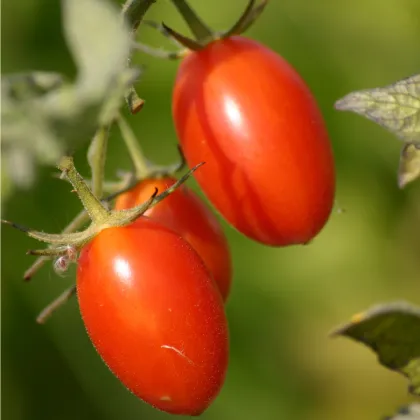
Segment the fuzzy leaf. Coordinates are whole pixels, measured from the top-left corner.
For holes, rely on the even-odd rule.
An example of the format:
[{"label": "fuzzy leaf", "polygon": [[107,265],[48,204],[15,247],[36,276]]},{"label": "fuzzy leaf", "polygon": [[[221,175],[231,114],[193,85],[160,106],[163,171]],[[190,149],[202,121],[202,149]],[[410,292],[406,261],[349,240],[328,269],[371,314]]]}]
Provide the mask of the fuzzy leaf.
[{"label": "fuzzy leaf", "polygon": [[57,88],[63,84],[64,80],[63,76],[60,74],[52,72],[46,72],[36,71],[34,72],[18,73],[7,75],[2,77],[2,98],[25,99],[32,97],[36,97],[46,93]]},{"label": "fuzzy leaf", "polygon": [[340,335],[345,336],[362,343],[369,347],[377,354],[379,362],[384,366],[399,372],[408,378],[410,382],[410,392],[416,395],[420,395],[420,309],[405,302],[396,302],[376,306],[366,311],[355,315],[350,322],[333,332],[334,336]]},{"label": "fuzzy leaf", "polygon": [[336,102],[335,108],[339,110],[352,111],[365,117],[373,121],[394,133],[401,139],[408,142],[416,142],[420,143],[420,74],[399,81],[394,84],[385,87],[352,92]]},{"label": "fuzzy leaf", "polygon": [[398,174],[398,183],[401,189],[403,188],[409,183],[420,177],[420,145],[408,143],[402,149]]},{"label": "fuzzy leaf", "polygon": [[131,38],[129,30],[116,7],[108,1],[98,0],[63,0],[63,21],[65,36],[69,47],[78,68],[78,82],[83,90],[84,94],[91,94],[96,93],[101,96],[118,74],[125,69],[130,52]]},{"label": "fuzzy leaf", "polygon": [[1,135],[3,159],[6,169],[4,176],[21,187],[29,187],[33,181],[37,163],[54,165],[64,153],[71,152],[90,140],[99,126],[108,124],[115,118],[123,102],[125,93],[137,75],[137,71],[126,67],[130,53],[131,37],[129,29],[121,15],[120,11],[106,0],[63,0],[63,21],[66,38],[78,68],[77,80],[73,83],[65,83],[61,77],[53,73],[42,73],[38,72],[21,75],[12,75],[2,80],[2,131]]}]

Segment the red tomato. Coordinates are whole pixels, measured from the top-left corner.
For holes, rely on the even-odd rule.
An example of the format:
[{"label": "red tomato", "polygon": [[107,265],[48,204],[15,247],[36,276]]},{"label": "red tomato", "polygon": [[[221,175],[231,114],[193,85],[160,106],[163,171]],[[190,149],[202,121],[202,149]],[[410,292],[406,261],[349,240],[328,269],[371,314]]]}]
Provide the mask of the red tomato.
[{"label": "red tomato", "polygon": [[184,59],[179,68],[174,89],[172,106],[175,127],[189,167],[203,161],[207,164],[194,174],[199,184],[209,199],[226,219],[236,228],[248,237],[268,245],[281,246],[308,242],[322,229],[329,217],[334,202],[335,176],[333,156],[326,128],[317,105],[307,86],[294,69],[281,57],[257,42],[238,36],[212,42],[200,51],[192,52]]},{"label": "red tomato", "polygon": [[[184,184],[161,202],[147,211],[145,215],[172,229],[188,241],[201,257],[213,276],[225,301],[229,294],[232,276],[231,257],[227,240],[217,219],[197,195],[196,195]],[[157,187],[161,193],[177,181],[169,176],[162,179],[148,179],[137,184],[133,189],[118,197],[115,206],[117,210],[127,209],[143,203],[149,198]]]},{"label": "red tomato", "polygon": [[228,328],[220,293],[201,259],[188,243],[172,231],[145,217],[141,217],[138,222],[125,227],[109,228],[102,231],[82,249],[78,263],[77,280],[77,291],[81,314],[91,340],[106,364],[128,389],[145,401],[157,408],[173,414],[197,415],[203,412],[217,395],[224,381],[228,360]]}]

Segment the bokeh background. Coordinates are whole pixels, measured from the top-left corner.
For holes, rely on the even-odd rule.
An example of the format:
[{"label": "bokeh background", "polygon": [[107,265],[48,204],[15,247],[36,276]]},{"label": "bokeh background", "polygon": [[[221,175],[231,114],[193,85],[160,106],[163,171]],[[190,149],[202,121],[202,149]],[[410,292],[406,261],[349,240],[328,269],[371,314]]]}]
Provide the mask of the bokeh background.
[{"label": "bokeh background", "polygon": [[[385,85],[420,71],[420,4],[418,0],[272,0],[259,21],[247,34],[270,46],[293,64],[306,80],[320,104],[330,132],[337,163],[337,206],[326,228],[309,246],[274,249],[253,243],[225,225],[233,253],[235,272],[233,290],[227,308],[231,332],[231,361],[225,385],[219,397],[202,419],[250,419],[363,420],[378,419],[410,401],[405,379],[379,366],[370,350],[345,339],[330,339],[327,333],[355,313],[379,302],[404,299],[420,304],[420,181],[400,191],[395,180],[401,143],[375,124],[353,114],[334,111],[333,102],[350,91]],[[163,420],[171,417],[149,407],[130,394],[108,370],[97,355],[84,330],[75,299],[67,304],[44,327],[34,323],[37,313],[74,280],[74,271],[60,279],[48,264],[26,285],[22,280],[22,273],[33,260],[24,253],[36,243],[17,232],[4,227],[2,234],[2,411],[5,420],[96,420]],[[2,1],[2,73],[38,69],[63,72],[72,78],[75,70],[62,35],[59,2],[51,0]],[[138,87],[147,104],[142,112],[130,121],[148,155],[158,163],[168,163],[176,159],[176,139],[171,118],[170,97],[177,64],[137,54],[134,62],[144,65],[146,71]],[[36,185],[31,190],[14,190],[2,202],[3,217],[46,231],[59,232],[81,208],[65,183],[52,177],[53,168],[41,168]],[[245,7],[245,0],[192,0],[194,7],[211,26],[221,29],[228,27]],[[113,129],[107,165],[108,178],[112,178],[117,170],[128,167],[129,161],[117,131]],[[169,0],[159,0],[147,16],[185,31],[185,27]],[[146,27],[139,32],[139,39],[157,46],[169,46],[159,35]],[[76,156],[77,166],[88,176],[88,170],[83,149]]]}]

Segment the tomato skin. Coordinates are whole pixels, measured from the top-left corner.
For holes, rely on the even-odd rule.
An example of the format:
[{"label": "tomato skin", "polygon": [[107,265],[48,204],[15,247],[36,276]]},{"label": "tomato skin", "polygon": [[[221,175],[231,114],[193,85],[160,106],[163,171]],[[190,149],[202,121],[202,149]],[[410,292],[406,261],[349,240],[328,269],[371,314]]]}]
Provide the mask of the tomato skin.
[{"label": "tomato skin", "polygon": [[258,42],[239,36],[235,36],[224,40],[215,41],[199,51],[191,52],[182,62],[178,71],[173,93],[172,110],[176,131],[187,162],[190,168],[203,160],[207,163],[194,175],[205,194],[228,222],[245,235],[264,244],[278,246],[307,243],[323,228],[332,210],[335,188],[335,172],[332,150],[322,116],[310,91],[296,71],[281,57]]},{"label": "tomato skin", "polygon": [[[216,217],[199,197],[186,186],[182,185],[164,200],[147,211],[145,215],[155,220],[178,233],[197,251],[212,274],[215,281],[218,286],[225,302],[231,289],[232,271],[231,258],[229,246],[223,231]],[[149,198],[156,188],[162,192],[174,184],[176,180],[170,176],[159,179],[148,179],[138,183],[133,189],[119,196],[116,201],[115,210],[127,209],[143,203]]]},{"label": "tomato skin", "polygon": [[228,362],[229,343],[227,322],[220,293],[201,259],[186,241],[172,231],[145,217],[141,217],[140,221],[125,227],[105,229],[83,248],[78,262],[77,281],[77,292],[82,317],[91,340],[104,361],[125,386],[137,396],[160,410],[176,414],[198,415],[206,409],[219,392],[224,380]]}]

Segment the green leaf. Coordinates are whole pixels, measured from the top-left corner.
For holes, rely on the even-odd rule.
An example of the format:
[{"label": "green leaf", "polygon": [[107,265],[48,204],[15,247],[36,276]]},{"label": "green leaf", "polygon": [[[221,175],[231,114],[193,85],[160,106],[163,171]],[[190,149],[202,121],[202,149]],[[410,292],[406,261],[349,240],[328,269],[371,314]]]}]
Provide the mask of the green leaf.
[{"label": "green leaf", "polygon": [[373,121],[394,133],[402,140],[412,143],[420,143],[420,74],[399,81],[394,84],[385,87],[352,92],[336,102],[335,109],[346,111],[352,111],[365,117]]},{"label": "green leaf", "polygon": [[340,327],[332,333],[333,336],[342,335],[362,343],[369,347],[377,354],[379,362],[386,367],[401,373],[410,380],[410,392],[416,395],[420,395],[420,309],[405,302],[397,302],[375,306],[367,311],[355,315],[350,322]]},{"label": "green leaf", "polygon": [[414,403],[410,405],[402,408],[398,411],[398,413],[391,417],[387,417],[383,420],[420,420],[420,404],[418,404]]},{"label": "green leaf", "polygon": [[412,143],[407,143],[402,149],[398,174],[398,183],[400,188],[404,188],[407,184],[420,177],[420,146]]}]

